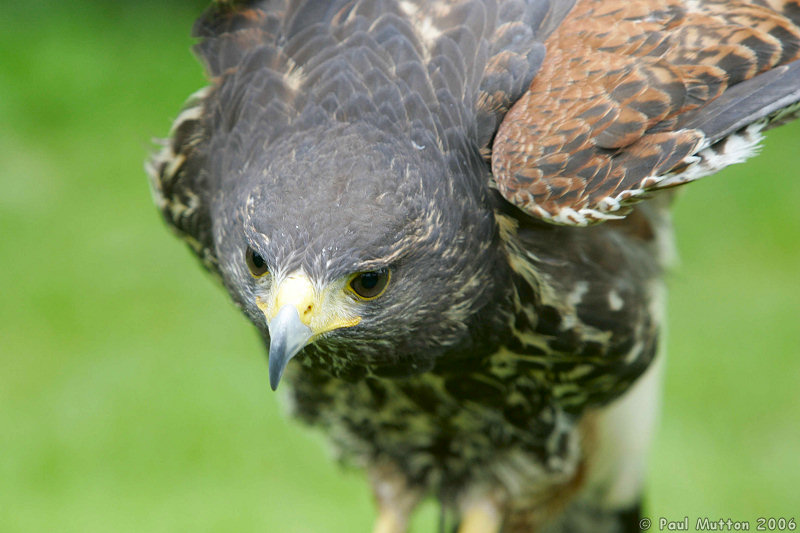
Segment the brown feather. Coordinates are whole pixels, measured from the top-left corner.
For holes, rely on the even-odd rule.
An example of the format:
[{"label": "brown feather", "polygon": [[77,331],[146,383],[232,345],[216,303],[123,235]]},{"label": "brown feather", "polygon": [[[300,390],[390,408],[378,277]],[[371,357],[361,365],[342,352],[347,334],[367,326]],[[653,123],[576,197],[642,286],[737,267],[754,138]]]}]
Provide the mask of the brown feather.
[{"label": "brown feather", "polygon": [[623,4],[598,0],[582,0],[546,42],[548,52],[545,62],[526,93],[515,103],[501,124],[493,148],[493,173],[499,190],[508,200],[537,217],[553,222],[584,225],[625,213],[625,206],[659,185],[662,178],[712,142],[702,129],[677,129],[678,117],[697,113],[731,87],[778,66],[800,58],[800,29],[787,15],[796,8],[796,2],[761,2],[706,0],[690,4],[677,0],[653,0]]}]

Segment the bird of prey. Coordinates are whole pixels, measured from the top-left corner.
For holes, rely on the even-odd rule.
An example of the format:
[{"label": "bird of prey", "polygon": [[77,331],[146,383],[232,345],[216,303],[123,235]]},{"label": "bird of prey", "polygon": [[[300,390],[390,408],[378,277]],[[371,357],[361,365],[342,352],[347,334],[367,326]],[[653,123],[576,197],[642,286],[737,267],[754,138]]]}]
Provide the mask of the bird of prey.
[{"label": "bird of prey", "polygon": [[379,507],[375,533],[402,533],[416,504],[428,495],[438,498],[458,533],[584,532],[638,531],[644,458],[658,400],[664,271],[671,257],[670,190],[753,156],[765,130],[798,116],[800,96],[800,3],[796,0],[372,0],[293,1],[218,1],[195,23],[196,53],[206,66],[211,85],[193,95],[175,121],[170,138],[149,164],[154,197],[165,219],[218,278],[262,334],[269,351],[269,385],[288,387],[293,416],[324,431],[344,459],[366,468]]}]

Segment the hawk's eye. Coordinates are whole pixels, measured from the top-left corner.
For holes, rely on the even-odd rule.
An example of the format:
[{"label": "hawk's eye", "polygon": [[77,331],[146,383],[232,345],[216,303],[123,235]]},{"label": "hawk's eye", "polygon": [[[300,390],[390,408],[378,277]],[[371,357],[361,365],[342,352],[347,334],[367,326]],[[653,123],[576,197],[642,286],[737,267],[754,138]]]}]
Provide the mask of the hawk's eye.
[{"label": "hawk's eye", "polygon": [[268,273],[268,267],[265,260],[251,248],[247,247],[245,254],[246,263],[252,275],[256,277],[262,277]]},{"label": "hawk's eye", "polygon": [[353,277],[349,285],[350,289],[360,298],[366,300],[370,300],[378,297],[384,293],[390,279],[390,271],[386,268],[373,271],[360,273]]}]

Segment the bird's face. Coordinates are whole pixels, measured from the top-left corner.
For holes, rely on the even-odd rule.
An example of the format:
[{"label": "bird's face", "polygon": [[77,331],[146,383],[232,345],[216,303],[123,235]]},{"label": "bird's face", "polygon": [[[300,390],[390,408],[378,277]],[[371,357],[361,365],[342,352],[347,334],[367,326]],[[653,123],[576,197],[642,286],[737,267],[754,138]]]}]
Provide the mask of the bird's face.
[{"label": "bird's face", "polygon": [[245,169],[222,203],[215,230],[222,274],[230,292],[269,340],[270,384],[275,389],[289,360],[309,346],[305,354],[327,354],[318,360],[309,355],[306,364],[326,364],[334,374],[339,365],[404,366],[408,374],[429,368],[440,353],[463,340],[470,328],[470,320],[488,299],[497,270],[495,223],[487,199],[471,196],[465,187],[455,185],[443,157],[430,156],[411,143],[385,142],[379,132],[371,139],[347,130],[320,138],[287,139],[286,149],[271,151],[268,162]]}]

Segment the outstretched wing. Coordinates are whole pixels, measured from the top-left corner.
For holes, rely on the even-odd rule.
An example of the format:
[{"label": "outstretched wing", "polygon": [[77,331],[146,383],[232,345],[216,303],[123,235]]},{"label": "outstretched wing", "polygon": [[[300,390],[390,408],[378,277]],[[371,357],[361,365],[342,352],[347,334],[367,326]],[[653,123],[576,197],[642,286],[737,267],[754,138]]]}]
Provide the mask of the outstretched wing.
[{"label": "outstretched wing", "polygon": [[800,4],[795,0],[651,0],[612,3],[605,0],[581,0],[546,42],[547,54],[544,64],[526,93],[516,102],[501,124],[493,145],[492,166],[497,188],[507,200],[537,217],[554,223],[581,226],[626,215],[627,207],[651,191],[693,181],[753,155],[761,138],[760,131],[797,116],[800,90]]}]

